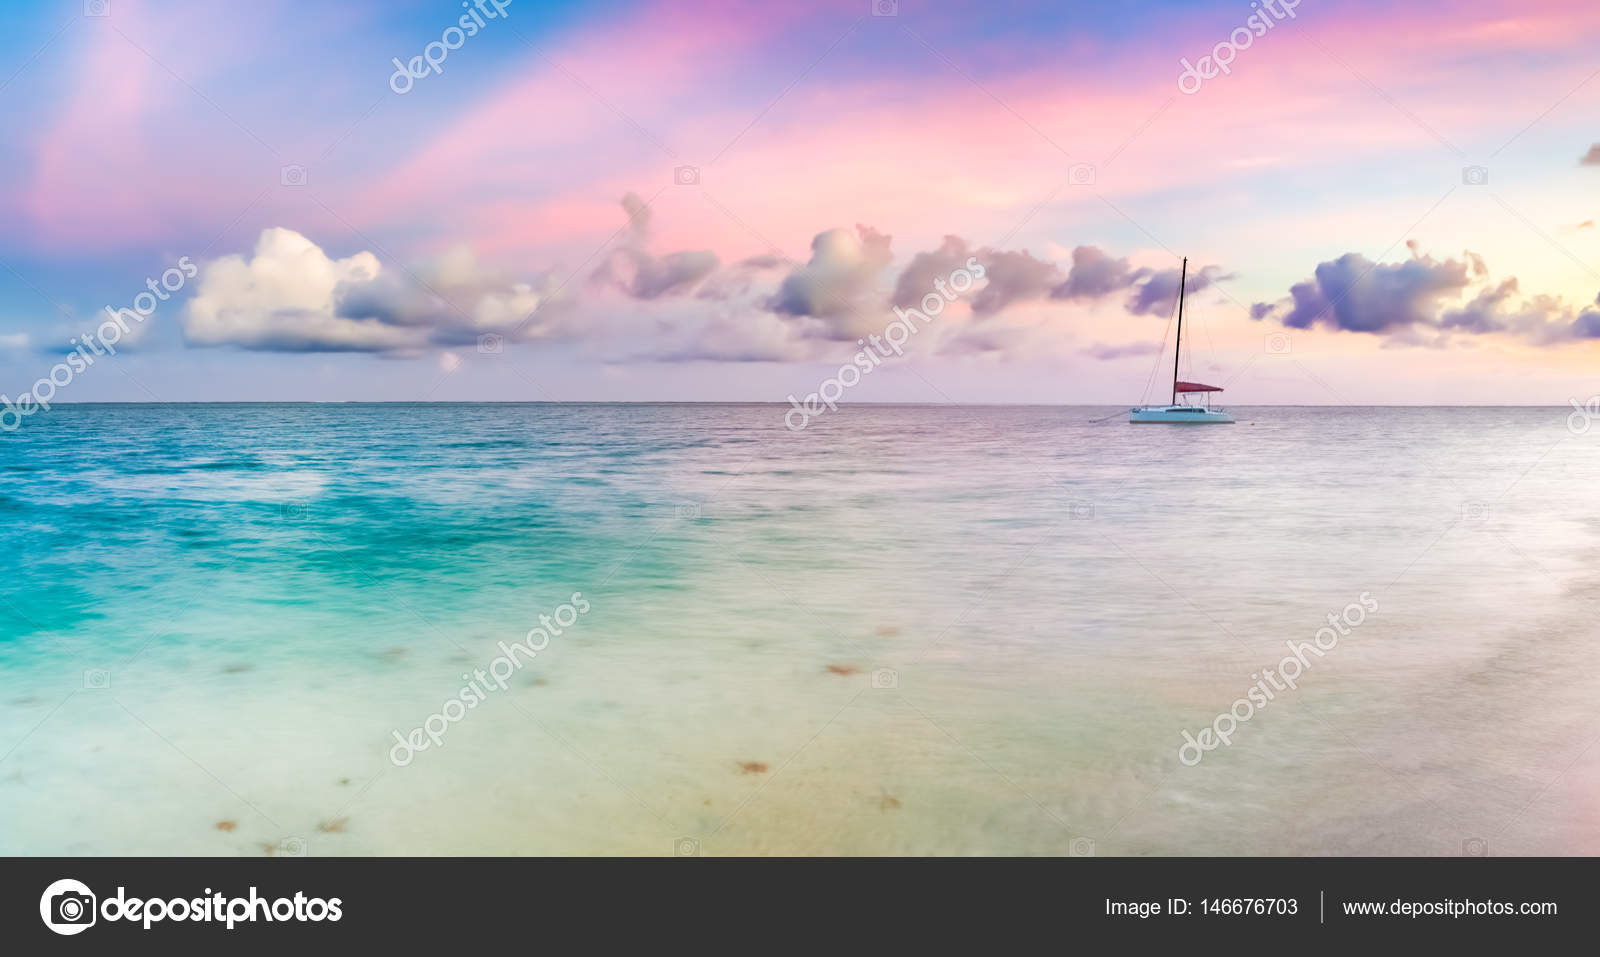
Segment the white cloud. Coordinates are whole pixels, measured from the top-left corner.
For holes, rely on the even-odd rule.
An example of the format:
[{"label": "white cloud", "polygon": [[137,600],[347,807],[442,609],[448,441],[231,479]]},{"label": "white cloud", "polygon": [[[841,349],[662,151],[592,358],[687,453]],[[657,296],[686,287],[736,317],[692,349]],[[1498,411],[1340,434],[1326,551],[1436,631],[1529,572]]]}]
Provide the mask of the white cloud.
[{"label": "white cloud", "polygon": [[185,340],[194,345],[236,345],[244,348],[277,351],[386,351],[417,347],[423,340],[416,330],[397,327],[372,319],[352,319],[336,315],[337,301],[347,284],[370,282],[378,277],[383,269],[375,255],[364,251],[337,261],[304,236],[287,228],[264,229],[250,258],[231,254],[203,266],[196,293],[186,306],[184,326]]},{"label": "white cloud", "polygon": [[559,332],[563,310],[552,308],[557,284],[547,275],[533,283],[517,281],[479,263],[466,247],[454,248],[436,261],[411,271],[391,266],[386,269],[370,251],[335,260],[305,236],[288,229],[274,228],[262,232],[252,257],[226,256],[203,266],[197,293],[186,309],[185,336],[193,346],[233,345],[248,349],[295,352],[354,351],[408,354],[432,345],[464,345],[491,331],[515,339],[542,338]]},{"label": "white cloud", "polygon": [[[502,336],[507,345],[536,340],[577,342],[581,354],[606,362],[667,361],[788,362],[832,358],[844,344],[883,332],[899,304],[921,304],[951,272],[974,258],[987,269],[978,284],[956,297],[916,341],[921,354],[1016,356],[1058,351],[1069,338],[1062,309],[1068,301],[1085,306],[1128,289],[1168,303],[1176,289],[1176,271],[1138,268],[1087,245],[1070,249],[1071,269],[1016,251],[972,248],[958,236],[946,236],[939,247],[913,256],[894,278],[890,237],[866,225],[817,233],[805,264],[767,253],[725,265],[709,250],[657,254],[649,250],[650,209],[632,193],[622,203],[631,227],[584,283],[558,272],[525,272],[526,281],[481,261],[463,245],[430,262],[408,266],[381,262],[369,251],[336,260],[298,232],[278,227],[263,231],[252,254],[227,256],[203,265],[183,326],[189,344],[287,352],[355,351],[402,357],[436,354],[446,370],[486,333]],[[1193,292],[1211,277],[1203,271],[1189,280]],[[1123,308],[1140,313],[1138,296]]]},{"label": "white cloud", "polygon": [[875,282],[893,258],[890,248],[890,237],[866,226],[858,225],[855,231],[839,228],[824,231],[813,238],[811,259],[805,264],[794,268],[783,281],[769,303],[769,309],[780,314],[829,320],[838,338],[854,338],[871,324],[859,322],[861,312],[869,309]]}]

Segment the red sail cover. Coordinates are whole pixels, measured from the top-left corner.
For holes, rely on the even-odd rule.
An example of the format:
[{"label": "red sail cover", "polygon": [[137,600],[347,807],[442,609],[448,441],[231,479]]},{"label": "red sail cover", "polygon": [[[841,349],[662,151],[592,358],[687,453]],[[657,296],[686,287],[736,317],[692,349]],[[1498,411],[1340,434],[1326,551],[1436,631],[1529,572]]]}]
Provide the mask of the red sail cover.
[{"label": "red sail cover", "polygon": [[1179,393],[1188,393],[1217,392],[1224,391],[1222,387],[1199,383],[1183,381],[1178,381],[1175,385],[1175,391]]}]

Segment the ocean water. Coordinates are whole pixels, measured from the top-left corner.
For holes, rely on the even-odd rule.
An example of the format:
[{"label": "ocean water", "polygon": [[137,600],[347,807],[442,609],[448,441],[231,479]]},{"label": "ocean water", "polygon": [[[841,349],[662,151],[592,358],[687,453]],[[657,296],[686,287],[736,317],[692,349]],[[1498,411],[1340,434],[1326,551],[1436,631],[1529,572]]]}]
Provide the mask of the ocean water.
[{"label": "ocean water", "polygon": [[[1103,854],[1600,854],[1596,571],[1600,432],[1573,434],[1563,408],[1243,408],[1234,427],[1131,427],[1110,408],[847,406],[792,434],[773,405],[63,405],[0,438],[0,540],[10,564],[0,596],[0,854]],[[1302,642],[1303,673],[1191,766],[1178,750],[1291,654]],[[1324,654],[1304,651],[1330,616],[1369,606]],[[396,767],[396,742],[437,715],[438,740]],[[537,657],[494,663],[534,627],[545,627]],[[505,687],[461,695],[478,669],[502,671]]]}]

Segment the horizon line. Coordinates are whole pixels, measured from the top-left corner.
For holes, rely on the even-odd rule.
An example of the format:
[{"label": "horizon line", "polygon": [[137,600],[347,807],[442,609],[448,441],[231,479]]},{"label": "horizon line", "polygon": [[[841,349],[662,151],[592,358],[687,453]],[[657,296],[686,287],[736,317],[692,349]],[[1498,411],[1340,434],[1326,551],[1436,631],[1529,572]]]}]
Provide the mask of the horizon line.
[{"label": "horizon line", "polygon": [[[679,400],[666,399],[626,400],[586,399],[562,400],[441,400],[419,399],[384,400],[269,400],[190,400],[168,401],[129,400],[66,401],[52,403],[52,407],[71,406],[104,406],[275,405],[737,405],[788,407],[788,403],[763,400]],[[1344,408],[1353,409],[1376,408],[1566,408],[1558,404],[1534,403],[1385,403],[1369,404],[1347,403],[1252,403],[1226,406],[1225,408]],[[892,407],[931,407],[1058,408],[1133,408],[1122,403],[1068,402],[983,402],[862,401],[840,404],[840,408],[859,406]]]}]

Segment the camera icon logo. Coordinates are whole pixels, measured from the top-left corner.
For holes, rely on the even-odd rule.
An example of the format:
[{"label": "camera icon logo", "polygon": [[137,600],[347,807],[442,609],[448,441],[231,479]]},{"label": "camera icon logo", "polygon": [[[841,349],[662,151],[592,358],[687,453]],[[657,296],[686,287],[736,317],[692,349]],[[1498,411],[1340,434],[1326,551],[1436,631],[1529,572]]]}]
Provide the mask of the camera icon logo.
[{"label": "camera icon logo", "polygon": [[83,687],[88,690],[107,690],[111,685],[111,671],[103,669],[88,669],[83,672]]},{"label": "camera icon logo", "polygon": [[301,187],[307,184],[307,171],[304,166],[297,164],[291,164],[281,167],[280,182],[283,187]]},{"label": "camera icon logo", "polygon": [[1476,165],[1463,167],[1462,174],[1463,184],[1471,186],[1480,186],[1487,185],[1489,178],[1489,172],[1488,168]]},{"label": "camera icon logo", "polygon": [[1267,355],[1286,355],[1290,354],[1292,346],[1291,338],[1286,333],[1269,333],[1264,340],[1264,349]]},{"label": "camera icon logo", "polygon": [[1090,857],[1095,856],[1095,840],[1085,837],[1079,837],[1071,840],[1069,847],[1069,855],[1073,857]]},{"label": "camera icon logo", "polygon": [[871,688],[876,689],[897,689],[899,683],[898,672],[892,669],[882,668],[873,671],[871,677]]},{"label": "camera icon logo", "polygon": [[1080,501],[1071,503],[1069,507],[1070,520],[1092,520],[1095,515],[1095,509],[1093,503]]},{"label": "camera icon logo", "polygon": [[871,14],[875,17],[896,17],[898,14],[898,0],[869,0]]},{"label": "camera icon logo", "polygon": [[280,514],[283,519],[289,521],[297,521],[304,520],[308,514],[308,506],[302,502],[287,502],[280,505]]},{"label": "camera icon logo", "polygon": [[676,840],[674,848],[674,854],[678,857],[696,857],[700,856],[700,843],[697,839],[685,837]]},{"label": "camera icon logo", "polygon": [[478,336],[478,350],[480,354],[489,355],[498,355],[504,352],[504,336],[494,333],[489,333]]},{"label": "camera icon logo", "polygon": [[305,857],[307,853],[307,843],[304,839],[296,837],[290,837],[280,840],[275,849],[275,854],[290,857]]},{"label": "camera icon logo", "polygon": [[110,16],[110,0],[84,0],[83,9],[83,14],[86,17],[97,18],[104,18]]},{"label": "camera icon logo", "polygon": [[42,921],[55,933],[63,935],[75,935],[94,925],[97,915],[97,899],[86,885],[74,879],[61,879],[50,884],[41,896],[39,909]]},{"label": "camera icon logo", "polygon": [[698,504],[691,503],[676,505],[675,510],[676,517],[681,520],[694,520],[701,517],[701,510]]},{"label": "camera icon logo", "polygon": [[1097,169],[1093,164],[1082,163],[1069,166],[1068,175],[1070,184],[1078,186],[1093,186],[1096,182]]},{"label": "camera icon logo", "polygon": [[1486,521],[1491,511],[1486,503],[1476,502],[1463,503],[1462,510],[1463,519],[1467,521]]},{"label": "camera icon logo", "polygon": [[1462,852],[1463,856],[1474,857],[1488,857],[1488,848],[1486,839],[1474,837],[1463,840],[1462,845]]},{"label": "camera icon logo", "polygon": [[674,168],[674,184],[682,186],[700,186],[700,170],[693,166],[679,166]]}]

